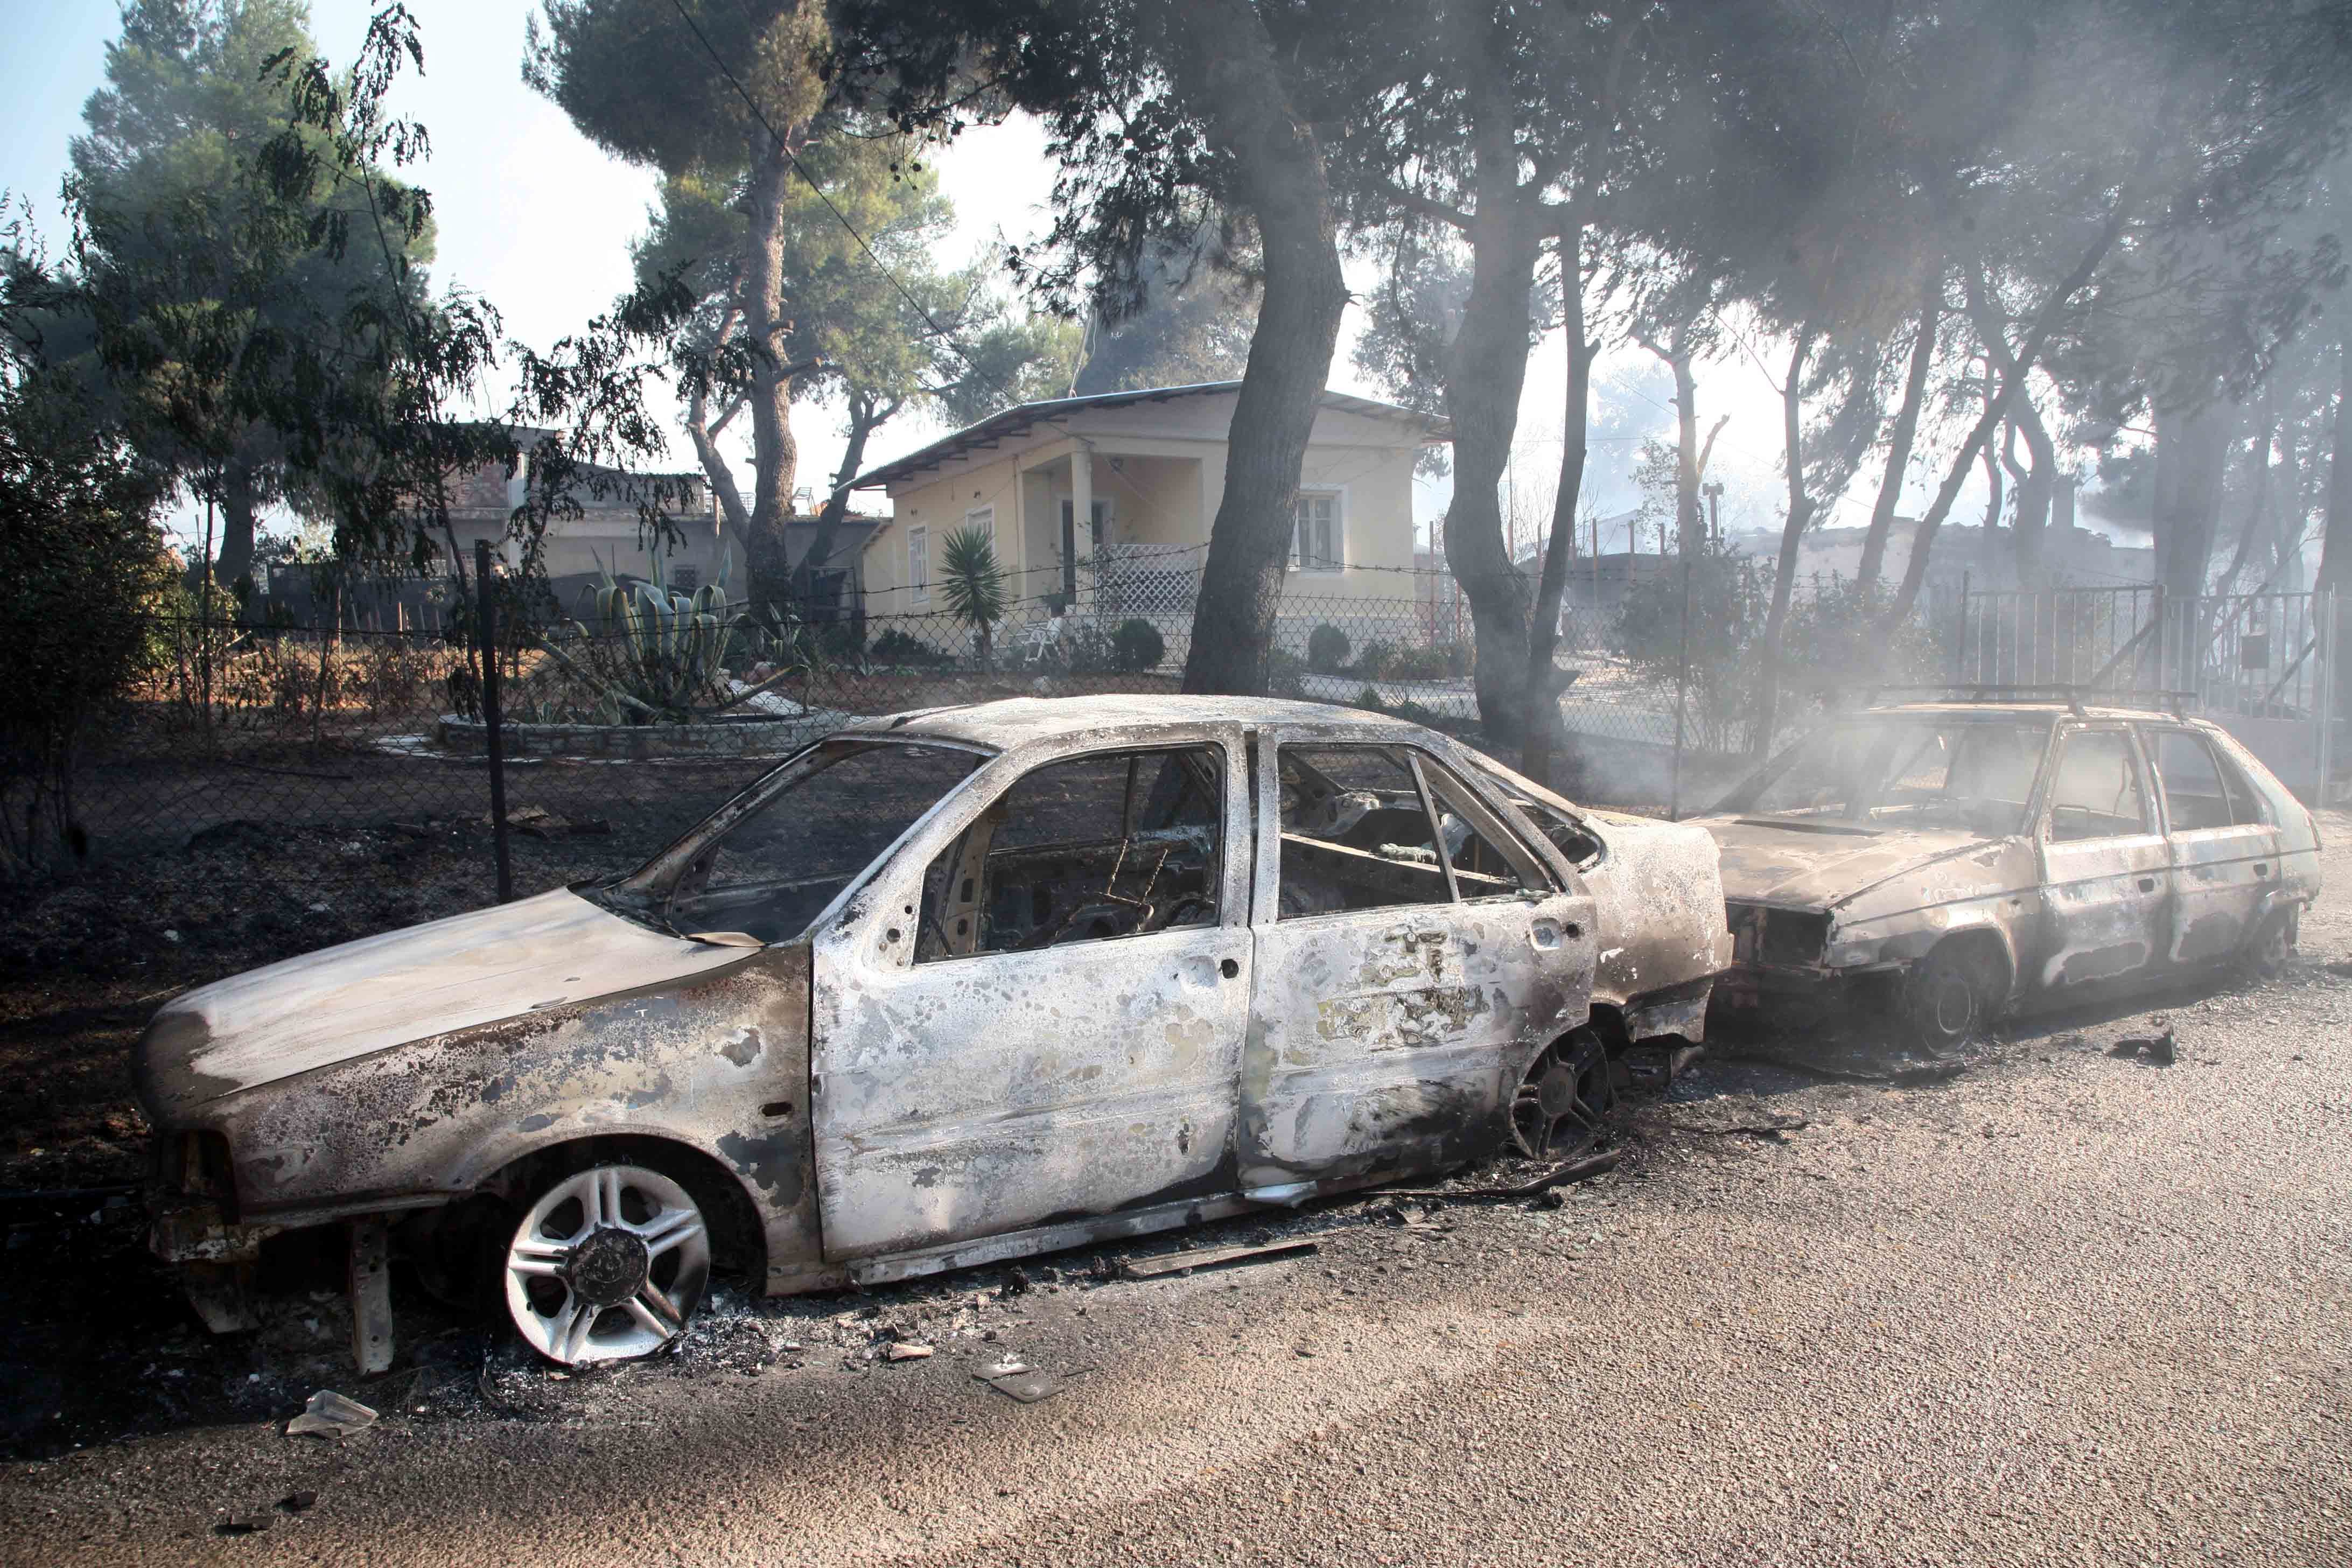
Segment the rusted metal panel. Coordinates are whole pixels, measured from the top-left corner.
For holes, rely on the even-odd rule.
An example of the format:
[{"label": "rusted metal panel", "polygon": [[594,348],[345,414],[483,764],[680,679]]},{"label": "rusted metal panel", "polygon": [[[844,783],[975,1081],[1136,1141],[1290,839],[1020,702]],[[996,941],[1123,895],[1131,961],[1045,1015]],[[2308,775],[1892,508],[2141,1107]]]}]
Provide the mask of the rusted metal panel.
[{"label": "rusted metal panel", "polygon": [[[1276,1194],[1310,1183],[1439,1166],[1480,1151],[1507,1133],[1509,1103],[1531,1058],[1586,1018],[1594,964],[1594,900],[1580,893],[1314,913],[1281,920],[1281,790],[1262,784],[1258,792],[1257,988],[1241,1079],[1240,1173],[1243,1191]],[[1278,749],[1322,737],[1279,730],[1260,738]]]},{"label": "rusted metal panel", "polygon": [[[217,1130],[228,1138],[244,1220],[311,1224],[337,1215],[436,1203],[472,1188],[531,1152],[590,1136],[633,1135],[663,1139],[707,1154],[738,1180],[761,1216],[772,1269],[816,1258],[814,1197],[805,1126],[807,947],[711,950],[725,966],[678,984],[567,1001],[314,1068],[293,1093],[268,1086],[215,1099],[182,1116],[181,1125]],[[612,977],[575,959],[561,970],[583,988]]]},{"label": "rusted metal panel", "polygon": [[741,954],[667,935],[616,917],[568,890],[558,891],[330,948],[195,989],[168,1003],[152,1021],[140,1059],[142,1097],[166,1121],[220,1096],[356,1059],[391,1047],[561,1006],[569,1000],[680,981],[723,965]]},{"label": "rusted metal panel", "polygon": [[[1593,898],[1596,963],[1591,1001],[1620,1008],[1631,1040],[1675,1034],[1695,1042],[1703,1040],[1708,982],[1732,965],[1732,941],[1724,921],[1724,885],[1717,843],[1701,826],[1581,807],[1467,748],[1449,747],[1457,768],[1503,786],[1498,806],[1530,846],[1547,858],[1564,885]],[[1538,811],[1589,836],[1598,851],[1581,865],[1571,861],[1533,814]]]},{"label": "rusted metal panel", "polygon": [[2167,951],[2171,904],[2168,845],[2160,836],[2152,833],[2075,843],[2043,843],[2046,920],[2038,968],[2040,984],[2045,989],[2112,980],[2141,973],[2162,961]]},{"label": "rusted metal panel", "polygon": [[2174,909],[2168,961],[2177,963],[2196,963],[2229,957],[2243,945],[2278,879],[2278,832],[2268,825],[2252,824],[2171,832],[2168,875]]},{"label": "rusted metal panel", "polygon": [[[1252,946],[1246,913],[1248,816],[1238,728],[1161,723],[1129,731],[1096,731],[1014,752],[987,766],[950,808],[926,825],[816,942],[814,1121],[826,1256],[858,1260],[1095,1215],[1231,1194],[1235,1079],[1249,1006]],[[1192,742],[1216,743],[1224,771],[1224,843],[1219,923],[1023,952],[988,952],[917,963],[913,958],[926,868],[1023,776],[1064,756]]]}]

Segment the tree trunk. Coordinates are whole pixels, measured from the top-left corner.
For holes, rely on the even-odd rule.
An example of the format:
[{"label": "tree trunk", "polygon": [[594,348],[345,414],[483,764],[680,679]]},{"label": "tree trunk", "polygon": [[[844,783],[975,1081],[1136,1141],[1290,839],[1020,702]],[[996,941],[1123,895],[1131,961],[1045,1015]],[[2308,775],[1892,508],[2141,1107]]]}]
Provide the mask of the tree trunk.
[{"label": "tree trunk", "polygon": [[1785,460],[1787,471],[1788,509],[1776,564],[1773,591],[1764,636],[1762,677],[1749,750],[1760,758],[1769,749],[1776,720],[1780,689],[1782,644],[1803,534],[1815,510],[1815,501],[1806,492],[1802,455],[1802,373],[1814,335],[1810,324],[1798,331],[1782,391]]},{"label": "tree trunk", "polygon": [[[1926,578],[1934,540],[1979,454],[2042,353],[2063,308],[2088,283],[2121,233],[2134,205],[2137,173],[2118,195],[2105,224],[2070,273],[2052,288],[2035,314],[2024,344],[2012,355],[2007,348],[2005,332],[1992,332],[1987,352],[2005,362],[1999,387],[1954,459],[1938,491],[1918,526],[1900,591],[1879,626],[1889,633],[1908,618]],[[1969,274],[1972,314],[1987,302],[1977,277]]]},{"label": "tree trunk", "polygon": [[2015,472],[2017,493],[2014,551],[2020,588],[2037,591],[2042,583],[2044,549],[2057,476],[2054,444],[2029,395],[2021,393],[2011,405],[2011,428],[2024,437],[2030,464]]},{"label": "tree trunk", "polygon": [[747,239],[749,266],[743,301],[746,331],[758,353],[753,355],[750,400],[754,449],[754,475],[746,547],[754,553],[782,563],[782,543],[796,473],[797,447],[791,425],[791,398],[797,368],[787,363],[783,337],[793,323],[785,317],[782,234],[786,194],[794,174],[784,150],[762,131],[756,134],[747,194],[751,229]]},{"label": "tree trunk", "polygon": [[1526,740],[1523,674],[1528,631],[1527,586],[1506,544],[1497,490],[1509,459],[1528,354],[1529,298],[1541,249],[1539,193],[1522,193],[1508,71],[1494,56],[1500,43],[1472,6],[1459,13],[1465,31],[1456,44],[1469,100],[1476,206],[1467,231],[1473,264],[1471,287],[1445,365],[1444,402],[1454,426],[1454,485],[1444,533],[1448,566],[1471,605],[1477,657],[1475,681],[1481,721],[1490,743],[1514,747]]},{"label": "tree trunk", "polygon": [[[1588,447],[1591,369],[1600,345],[1588,341],[1581,289],[1581,224],[1570,224],[1562,237],[1559,248],[1563,297],[1563,334],[1569,361],[1560,470],[1549,532],[1543,551],[1539,586],[1528,636],[1522,710],[1526,719],[1521,771],[1529,778],[1550,786],[1554,754],[1566,749],[1558,700],[1564,685],[1554,667],[1560,611],[1573,545],[1575,521]],[[1685,399],[1685,441],[1692,433],[1688,414],[1694,405]],[[1688,358],[1681,358],[1678,383],[1687,375]],[[1685,447],[1685,459],[1695,466],[1695,458]]]},{"label": "tree trunk", "polygon": [[1186,693],[1263,694],[1291,545],[1299,471],[1320,403],[1348,296],[1337,248],[1338,226],[1318,140],[1289,101],[1263,20],[1247,0],[1206,0],[1168,18],[1178,78],[1207,112],[1211,141],[1234,160],[1238,192],[1260,230],[1265,286],[1228,439],[1225,484],[1212,530],[1182,684]]},{"label": "tree trunk", "polygon": [[[2236,593],[2244,571],[2253,559],[2256,546],[2269,542],[2270,531],[2265,526],[2269,517],[2273,478],[2272,456],[2278,427],[2270,387],[2266,384],[2259,400],[2249,453],[2252,469],[2248,506],[2230,563],[2216,587],[2216,595],[2226,596]],[[2218,604],[2206,619],[2216,628],[2224,609]]]},{"label": "tree trunk", "polygon": [[[2019,588],[2037,592],[2042,582],[2042,551],[2056,479],[2055,447],[2023,383],[2023,372],[2007,348],[2007,320],[1995,309],[1980,273],[1971,272],[1966,281],[1966,300],[1970,318],[1987,349],[1989,409],[1999,387],[2011,392],[2006,413],[2010,429],[2000,458],[2017,484],[2017,517],[2013,547]],[[2017,435],[2024,436],[2032,466],[2018,466],[2009,448]],[[1991,474],[1992,454],[1988,447],[1988,472]],[[1988,517],[1989,531],[1998,517]]]},{"label": "tree trunk", "polygon": [[802,618],[813,621],[835,619],[839,605],[819,605],[815,590],[816,575],[831,559],[838,530],[845,519],[850,500],[849,482],[857,476],[870,435],[897,410],[877,413],[871,404],[853,395],[850,405],[850,426],[841,466],[835,475],[834,486],[817,519],[809,548],[792,573],[792,600]]},{"label": "tree trunk", "polygon": [[[1685,324],[1677,324],[1660,357],[1665,360],[1675,379],[1677,433],[1676,501],[1679,554],[1687,559],[1698,552],[1705,533],[1699,512],[1702,460],[1698,447],[1696,384]],[[1583,411],[1571,412],[1580,441],[1586,420]],[[1571,343],[1571,371],[1575,368],[1574,347]],[[1577,316],[1581,317],[1580,300]]]},{"label": "tree trunk", "polygon": [[1916,336],[1908,365],[1903,397],[1891,430],[1887,463],[1866,532],[1856,576],[1856,588],[1865,594],[1875,587],[1882,574],[1884,556],[1906,479],[1937,342],[1943,304],[1943,272],[1940,262],[1928,278],[1922,302]]},{"label": "tree trunk", "polygon": [[[2323,545],[2315,587],[2342,595],[2352,590],[2352,452],[2347,452],[2347,410],[2352,410],[2352,341],[2338,346],[2341,362],[2339,392],[2332,426],[2332,449],[2324,506]],[[2352,648],[2338,647],[2339,661],[2352,667]]]},{"label": "tree trunk", "polygon": [[224,471],[221,501],[221,538],[214,568],[215,580],[234,590],[239,580],[249,574],[256,543],[259,488],[252,465],[234,458]]},{"label": "tree trunk", "polygon": [[715,428],[709,421],[705,395],[698,390],[690,395],[685,426],[707,480],[719,504],[724,521],[740,534],[748,538],[751,520],[732,469],[717,445],[717,438],[735,412],[731,409],[723,415]]},{"label": "tree trunk", "polygon": [[2219,515],[2224,470],[2239,421],[2237,409],[2222,402],[2217,395],[2199,407],[2160,403],[2156,409],[2152,518],[2158,581],[2172,602],[2180,604],[2202,595]]}]

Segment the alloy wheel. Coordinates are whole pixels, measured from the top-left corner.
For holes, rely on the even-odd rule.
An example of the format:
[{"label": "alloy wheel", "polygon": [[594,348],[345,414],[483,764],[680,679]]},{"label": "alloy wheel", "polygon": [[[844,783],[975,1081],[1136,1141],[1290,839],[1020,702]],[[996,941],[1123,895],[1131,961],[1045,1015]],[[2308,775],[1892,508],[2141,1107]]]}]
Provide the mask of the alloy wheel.
[{"label": "alloy wheel", "polygon": [[658,1350],[678,1337],[707,1287],[710,1263],[708,1225],[686,1187],[667,1174],[634,1165],[602,1165],[564,1176],[547,1188],[524,1215],[508,1246],[502,1270],[509,1313],[524,1340],[547,1358],[569,1365],[643,1356]]}]

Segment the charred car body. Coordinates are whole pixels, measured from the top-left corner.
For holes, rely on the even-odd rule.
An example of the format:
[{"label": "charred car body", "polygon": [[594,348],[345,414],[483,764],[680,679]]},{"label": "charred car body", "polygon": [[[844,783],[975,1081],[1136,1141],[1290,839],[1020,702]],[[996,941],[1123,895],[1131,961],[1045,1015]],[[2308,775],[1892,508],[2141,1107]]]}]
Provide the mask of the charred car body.
[{"label": "charred car body", "polygon": [[383,1256],[396,1247],[452,1293],[478,1281],[539,1351],[565,1363],[640,1354],[669,1341],[730,1251],[775,1294],[886,1280],[1192,1223],[1458,1163],[1508,1139],[1542,1152],[1587,1125],[1612,1094],[1612,1058],[1656,1070],[1701,1027],[1710,980],[1729,957],[1713,845],[1696,828],[1587,814],[1422,728],[1351,710],[1267,700],[1154,698],[1008,701],[861,721],[787,762],[636,872],[308,955],[190,993],[159,1013],[140,1047],[140,1093],[159,1135],[157,1250],[185,1267],[192,1298],[215,1329],[241,1324],[250,1262],[277,1230],[347,1223],[361,1362],[389,1363]]},{"label": "charred car body", "polygon": [[2063,700],[1924,702],[1871,709],[1839,719],[1796,742],[1699,821],[1718,842],[1737,965],[1716,992],[1719,1005],[1803,1012],[1871,1000],[1891,1008],[1916,1043],[1933,1049],[1963,1042],[2005,1007],[2237,961],[2267,972],[2294,950],[2300,911],[2319,890],[2318,835],[2312,815],[2224,730],[2173,711],[2094,706],[2074,695]]}]

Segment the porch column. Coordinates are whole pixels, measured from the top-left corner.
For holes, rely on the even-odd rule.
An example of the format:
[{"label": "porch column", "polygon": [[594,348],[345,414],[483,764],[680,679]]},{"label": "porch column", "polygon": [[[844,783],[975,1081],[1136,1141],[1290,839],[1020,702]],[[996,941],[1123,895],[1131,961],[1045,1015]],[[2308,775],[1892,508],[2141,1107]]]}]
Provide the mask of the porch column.
[{"label": "porch column", "polygon": [[1076,564],[1077,605],[1092,608],[1095,584],[1092,580],[1093,534],[1091,524],[1093,492],[1090,447],[1082,440],[1074,443],[1071,458],[1072,485],[1072,556]]}]

